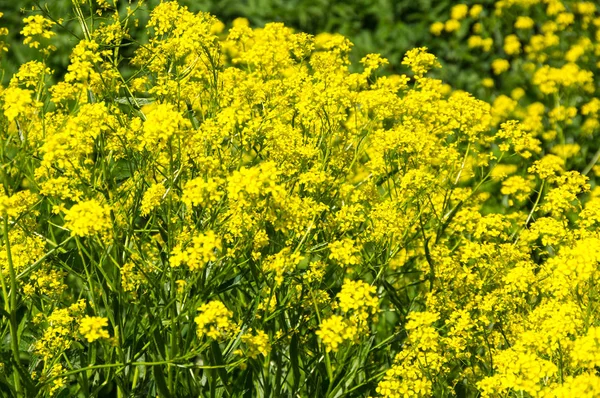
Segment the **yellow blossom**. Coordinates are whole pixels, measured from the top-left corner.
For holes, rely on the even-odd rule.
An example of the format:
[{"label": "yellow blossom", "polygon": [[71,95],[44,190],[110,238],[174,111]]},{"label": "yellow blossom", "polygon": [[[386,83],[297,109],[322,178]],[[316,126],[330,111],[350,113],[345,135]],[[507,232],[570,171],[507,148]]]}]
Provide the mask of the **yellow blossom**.
[{"label": "yellow blossom", "polygon": [[79,333],[85,337],[88,342],[93,342],[99,339],[107,339],[109,336],[108,332],[104,328],[108,326],[108,319],[104,317],[86,316],[80,320],[79,325]]}]

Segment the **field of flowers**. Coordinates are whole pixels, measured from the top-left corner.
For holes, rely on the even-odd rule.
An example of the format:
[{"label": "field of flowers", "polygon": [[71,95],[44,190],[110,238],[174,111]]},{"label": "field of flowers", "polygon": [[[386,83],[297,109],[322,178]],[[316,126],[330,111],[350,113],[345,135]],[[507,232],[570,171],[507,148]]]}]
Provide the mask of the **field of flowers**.
[{"label": "field of flowers", "polygon": [[[72,0],[68,15],[52,13],[47,4],[34,1],[15,36],[0,22],[0,38],[18,37],[29,50],[14,57],[12,43],[0,40],[0,56],[6,71],[22,54],[34,54],[3,77],[0,95],[0,396],[5,397],[565,397],[600,397],[600,213],[600,86],[596,79],[600,58],[600,6],[591,1],[551,0],[505,0],[448,6],[444,18],[429,24],[422,43],[391,61],[374,52],[353,63],[352,41],[337,33],[306,34],[276,21],[257,28],[241,17],[226,24],[207,12],[193,12],[176,0],[161,3]],[[68,42],[68,68],[52,70]]]}]

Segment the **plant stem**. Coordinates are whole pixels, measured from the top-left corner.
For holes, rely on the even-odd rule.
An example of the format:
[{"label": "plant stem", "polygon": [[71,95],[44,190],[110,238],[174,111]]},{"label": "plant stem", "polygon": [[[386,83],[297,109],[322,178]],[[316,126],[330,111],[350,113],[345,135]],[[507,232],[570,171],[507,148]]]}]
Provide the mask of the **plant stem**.
[{"label": "plant stem", "polygon": [[9,303],[11,346],[15,363],[14,376],[15,386],[17,397],[22,397],[23,395],[21,388],[19,372],[20,365],[19,344],[19,339],[16,315],[17,305],[17,287],[16,276],[13,264],[8,231],[8,215],[5,211],[3,215],[3,233],[7,255],[7,260],[9,269],[10,283],[10,303]]},{"label": "plant stem", "polygon": [[[525,222],[524,227],[526,229],[537,208],[541,199],[545,186],[546,180],[543,180],[535,202]],[[517,236],[513,244],[514,244],[518,243],[520,236],[521,235]],[[517,231],[515,231],[511,237],[512,238],[516,235]]]}]

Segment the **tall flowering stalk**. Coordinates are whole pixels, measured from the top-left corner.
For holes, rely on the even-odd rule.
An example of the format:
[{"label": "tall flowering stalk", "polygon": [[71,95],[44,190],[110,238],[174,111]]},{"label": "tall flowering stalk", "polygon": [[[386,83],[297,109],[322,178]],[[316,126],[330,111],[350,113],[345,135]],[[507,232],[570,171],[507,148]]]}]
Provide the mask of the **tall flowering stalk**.
[{"label": "tall flowering stalk", "polygon": [[[515,99],[499,97],[492,105],[430,76],[441,64],[430,50],[421,46],[405,53],[402,76],[383,73],[388,61],[379,54],[367,54],[358,65],[350,65],[351,41],[338,34],[307,35],[275,22],[253,30],[245,19],[235,20],[229,29],[211,14],[192,12],[171,0],[148,10],[147,40],[139,43],[129,30],[144,2],[123,11],[111,1],[73,2],[74,19],[63,22],[40,11],[25,20],[25,41],[40,51],[40,60],[24,63],[0,90],[0,157],[4,190],[0,197],[2,228],[0,263],[3,315],[0,321],[0,389],[10,396],[307,396],[427,397],[432,396],[593,396],[598,389],[598,299],[600,193],[592,180],[571,165],[576,148],[568,141],[553,147],[550,136],[566,138],[576,113],[570,101],[547,110],[536,103],[513,115]],[[532,70],[532,83],[541,94],[558,94],[578,86],[590,94],[589,72],[571,63]],[[64,77],[54,76],[46,63],[54,51],[55,30],[70,27],[77,36]],[[487,8],[459,5],[450,10],[451,21],[431,27],[434,34],[456,32],[467,20],[486,17]],[[503,49],[510,57],[530,52],[518,35],[504,38]],[[500,77],[513,65],[498,59],[489,71]],[[572,24],[556,2],[543,3],[556,8],[557,24]],[[580,112],[595,115],[600,106],[590,99]],[[532,22],[522,14],[517,30],[528,30]],[[485,49],[489,45],[484,37],[469,40]]]}]

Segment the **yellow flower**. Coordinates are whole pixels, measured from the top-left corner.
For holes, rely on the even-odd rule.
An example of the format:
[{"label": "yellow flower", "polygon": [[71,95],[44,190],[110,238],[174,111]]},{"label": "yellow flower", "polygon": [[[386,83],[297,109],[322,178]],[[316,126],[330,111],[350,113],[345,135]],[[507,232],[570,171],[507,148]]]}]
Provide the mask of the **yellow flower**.
[{"label": "yellow flower", "polygon": [[268,273],[272,272],[275,273],[275,281],[278,286],[283,282],[283,277],[286,273],[294,270],[303,258],[300,253],[294,252],[289,248],[284,248],[276,254],[270,256],[264,261],[263,270]]},{"label": "yellow flower", "polygon": [[108,326],[108,319],[104,317],[86,316],[82,318],[79,324],[79,333],[85,337],[88,342],[93,342],[99,339],[105,339],[109,338],[108,331],[103,329]]},{"label": "yellow flower", "polygon": [[12,218],[17,218],[27,211],[39,200],[38,196],[29,190],[20,191],[11,196],[7,196],[0,192],[0,218],[5,214]]},{"label": "yellow flower", "polygon": [[564,171],[565,161],[559,157],[554,155],[545,155],[542,159],[535,161],[531,167],[529,167],[528,172],[533,174],[537,174],[541,179],[551,178]]},{"label": "yellow flower", "polygon": [[30,114],[38,104],[32,99],[33,92],[30,90],[13,87],[8,87],[2,94],[4,103],[3,106],[4,114],[8,120],[10,122],[16,119],[17,117]]},{"label": "yellow flower", "polygon": [[193,236],[189,243],[179,244],[173,249],[170,258],[170,266],[176,267],[182,264],[186,264],[190,270],[195,271],[203,270],[207,263],[216,261],[218,252],[222,249],[222,245],[221,240],[214,231],[210,230],[204,233]]},{"label": "yellow flower", "polygon": [[498,75],[510,69],[510,62],[504,59],[497,59],[492,62],[492,68],[494,72],[494,74]]},{"label": "yellow flower", "polygon": [[450,12],[451,18],[455,20],[459,20],[464,19],[467,15],[469,10],[467,5],[465,4],[457,4],[452,7]]},{"label": "yellow flower", "polygon": [[339,348],[340,345],[346,341],[354,339],[356,331],[354,327],[342,317],[338,315],[333,315],[329,318],[324,320],[321,324],[319,329],[316,333],[324,344],[327,352],[333,351],[336,352]]},{"label": "yellow flower", "polygon": [[487,88],[491,88],[495,86],[494,81],[492,78],[483,78],[481,82],[483,86]]},{"label": "yellow flower", "polygon": [[426,72],[435,67],[441,67],[441,66],[434,55],[427,52],[427,47],[423,47],[410,50],[406,53],[404,58],[402,64],[410,67],[414,74],[416,79],[421,78]]},{"label": "yellow flower", "polygon": [[438,36],[442,33],[445,27],[445,24],[442,22],[434,22],[430,27],[430,31],[433,35]]},{"label": "yellow flower", "polygon": [[56,24],[52,20],[45,18],[41,15],[33,15],[22,19],[25,24],[24,28],[20,32],[25,38],[23,43],[28,45],[33,48],[38,48],[40,44],[34,37],[37,36],[47,39],[51,38],[56,34],[49,29]]},{"label": "yellow flower", "polygon": [[525,95],[526,94],[524,89],[520,87],[517,87],[511,91],[511,98],[518,101],[520,99],[524,97]]},{"label": "yellow flower", "polygon": [[522,30],[530,29],[535,25],[535,21],[531,18],[526,16],[518,16],[513,26],[517,29],[524,29]]},{"label": "yellow flower", "polygon": [[199,338],[206,336],[215,340],[221,340],[230,337],[237,332],[238,328],[236,324],[232,322],[233,312],[227,309],[223,303],[215,300],[205,304],[198,308],[199,314],[195,318],[195,322],[197,325],[197,334]]},{"label": "yellow flower", "polygon": [[67,377],[60,377],[65,371],[64,367],[59,363],[52,366],[46,375],[42,375],[40,378],[42,381],[48,378],[53,378],[52,382],[45,386],[44,386],[47,390],[49,395],[52,396],[67,385]]},{"label": "yellow flower", "polygon": [[504,48],[503,46],[504,52],[508,55],[516,55],[520,53],[521,51],[521,44],[517,36],[513,34],[506,36],[504,40]]},{"label": "yellow flower", "polygon": [[65,215],[65,227],[71,231],[71,235],[83,237],[105,232],[112,227],[110,216],[110,206],[106,205],[101,205],[97,200],[90,200],[77,203],[70,208]]},{"label": "yellow flower", "polygon": [[164,149],[171,138],[183,135],[185,131],[191,127],[191,122],[183,116],[180,112],[176,111],[172,105],[168,104],[159,104],[149,112],[143,126],[143,133],[142,142],[146,149],[150,150],[159,149]]},{"label": "yellow flower", "polygon": [[162,183],[158,183],[156,184],[152,184],[146,191],[142,199],[141,208],[141,215],[143,216],[147,215],[154,209],[159,206],[166,192],[166,189]]},{"label": "yellow flower", "polygon": [[376,287],[362,281],[356,281],[346,280],[337,296],[339,302],[339,306],[343,313],[350,313],[359,322],[366,322],[370,315],[374,315],[377,313],[379,302],[376,293]]},{"label": "yellow flower", "polygon": [[453,19],[449,19],[451,20],[446,21],[445,26],[445,30],[448,32],[453,32],[459,30],[461,25],[460,21]]},{"label": "yellow flower", "polygon": [[479,4],[474,4],[469,11],[469,16],[472,18],[478,18],[482,12],[483,10],[483,6]]},{"label": "yellow flower", "polygon": [[483,40],[481,36],[477,35],[472,35],[474,36],[469,36],[467,43],[469,48],[474,48],[481,47],[483,44]]},{"label": "yellow flower", "polygon": [[330,253],[329,258],[336,260],[343,265],[347,266],[351,265],[355,265],[359,263],[360,259],[359,254],[359,249],[354,246],[354,240],[347,238],[343,240],[339,241],[335,241],[329,244]]},{"label": "yellow flower", "polygon": [[252,327],[247,332],[243,334],[241,339],[247,346],[247,350],[246,355],[250,358],[254,358],[262,354],[262,355],[266,357],[271,349],[271,345],[269,340],[269,336],[263,331],[258,331],[257,333],[253,333]]},{"label": "yellow flower", "polygon": [[533,190],[534,186],[533,182],[529,179],[524,178],[520,176],[511,176],[502,182],[501,193],[505,195],[514,195],[517,201],[523,201],[529,197]]}]

